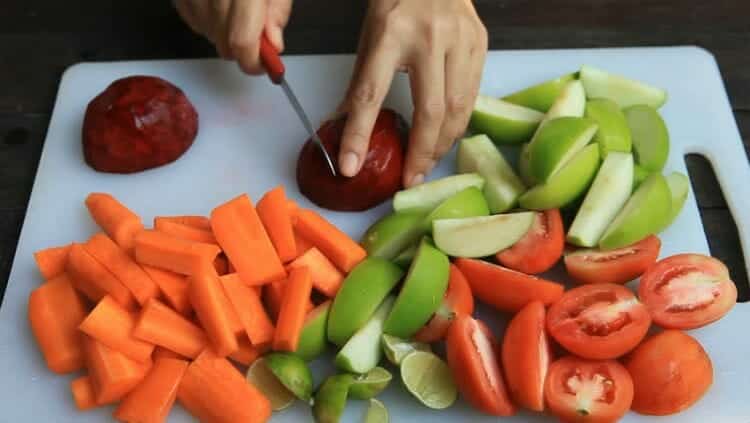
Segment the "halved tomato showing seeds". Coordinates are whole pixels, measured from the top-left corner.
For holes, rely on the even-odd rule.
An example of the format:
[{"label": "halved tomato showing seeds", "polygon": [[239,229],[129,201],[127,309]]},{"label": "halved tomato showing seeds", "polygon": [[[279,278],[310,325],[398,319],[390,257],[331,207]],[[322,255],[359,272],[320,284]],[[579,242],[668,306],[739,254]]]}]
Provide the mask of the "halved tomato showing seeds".
[{"label": "halved tomato showing seeds", "polygon": [[558,209],[552,209],[537,213],[531,227],[523,237],[511,247],[496,254],[496,259],[504,266],[517,271],[529,274],[538,274],[546,271],[555,265],[562,255],[564,247],[564,229],[562,219]]},{"label": "halved tomato showing seeds", "polygon": [[652,235],[632,245],[617,249],[604,251],[596,249],[580,249],[565,255],[564,261],[567,272],[575,281],[585,284],[608,283],[622,284],[632,280],[644,273],[658,258],[661,242],[658,237]]},{"label": "halved tomato showing seeds", "polygon": [[712,257],[698,254],[679,254],[659,261],[647,270],[641,278],[637,293],[648,309],[655,323],[667,329],[692,329],[704,326],[721,318],[733,307],[737,299],[737,288],[730,278],[727,267],[720,261]]},{"label": "halved tomato showing seeds", "polygon": [[474,301],[470,286],[468,282],[456,265],[452,264],[450,266],[449,281],[445,296],[441,305],[427,324],[415,334],[414,338],[418,341],[427,343],[431,343],[439,341],[443,339],[450,325],[457,315],[472,315],[474,308]]}]

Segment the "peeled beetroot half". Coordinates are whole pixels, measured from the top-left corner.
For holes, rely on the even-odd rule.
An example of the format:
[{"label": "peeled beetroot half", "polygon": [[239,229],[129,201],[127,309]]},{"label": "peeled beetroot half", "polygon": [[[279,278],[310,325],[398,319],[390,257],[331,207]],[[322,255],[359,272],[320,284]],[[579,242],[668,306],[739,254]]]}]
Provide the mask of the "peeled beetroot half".
[{"label": "peeled beetroot half", "polygon": [[97,171],[115,173],[132,173],[163,165],[175,161],[192,145],[198,130],[198,114],[182,90],[164,79],[151,76],[129,76],[115,81],[89,103],[84,119],[82,134],[85,161]]}]

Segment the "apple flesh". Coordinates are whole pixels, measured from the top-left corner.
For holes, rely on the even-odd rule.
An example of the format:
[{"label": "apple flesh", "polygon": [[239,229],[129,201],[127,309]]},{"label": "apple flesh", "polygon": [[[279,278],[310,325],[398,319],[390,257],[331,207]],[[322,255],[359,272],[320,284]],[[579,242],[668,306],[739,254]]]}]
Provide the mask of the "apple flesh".
[{"label": "apple flesh", "polygon": [[585,110],[585,116],[596,122],[598,126],[598,130],[593,141],[597,143],[600,147],[600,153],[603,160],[609,152],[613,151],[629,153],[632,148],[631,134],[625,116],[618,105],[611,100],[605,99],[594,99],[587,102]]},{"label": "apple flesh", "polygon": [[470,119],[470,129],[475,133],[487,134],[496,144],[519,144],[529,140],[544,116],[541,112],[494,98],[480,95],[476,100]]},{"label": "apple flesh", "polygon": [[297,349],[295,353],[305,360],[310,361],[322,354],[326,350],[327,338],[326,331],[331,302],[330,300],[321,304],[309,312],[305,320],[299,340]]},{"label": "apple flesh", "polygon": [[485,183],[484,178],[478,174],[474,173],[465,173],[467,174],[454,175],[430,181],[396,193],[393,199],[393,206],[395,211],[408,210],[421,210],[428,212],[432,210],[449,197],[469,187],[473,186],[482,189]]},{"label": "apple flesh", "polygon": [[669,149],[669,136],[667,128],[663,120],[655,108],[645,105],[636,105],[623,110],[632,135],[633,151],[637,163],[646,170],[653,172],[658,172],[662,170],[668,157]]},{"label": "apple flesh", "polygon": [[545,113],[551,108],[565,86],[570,82],[578,78],[576,73],[570,73],[554,79],[549,80],[510,94],[502,98],[505,101],[536,110]]},{"label": "apple flesh", "polygon": [[591,99],[602,98],[606,98],[612,100],[622,108],[643,104],[656,108],[660,107],[667,101],[667,95],[666,91],[640,82],[617,75],[609,73],[605,71],[588,65],[583,65],[579,72],[580,78],[585,88],[586,95]]},{"label": "apple flesh", "polygon": [[572,117],[563,117],[551,120],[538,132],[535,142],[530,145],[529,158],[529,166],[534,179],[541,182],[545,182],[564,166],[575,154],[586,146],[592,139],[598,128],[597,124],[592,119]]},{"label": "apple flesh", "polygon": [[395,212],[385,216],[373,224],[366,232],[361,240],[361,244],[367,252],[369,257],[378,257],[390,260],[394,258],[402,251],[412,244],[418,241],[424,232],[424,227],[425,213],[421,211],[406,210],[399,212]]},{"label": "apple flesh", "polygon": [[361,374],[366,373],[377,366],[382,357],[381,338],[383,332],[384,322],[388,315],[391,311],[394,304],[394,297],[387,297],[379,306],[375,312],[365,325],[361,328],[349,339],[336,356],[335,361],[336,366],[345,371]]},{"label": "apple flesh", "polygon": [[475,187],[469,187],[455,194],[447,199],[426,216],[422,223],[422,229],[426,232],[432,231],[432,222],[437,219],[458,218],[489,215],[489,208],[481,190]]},{"label": "apple flesh", "polygon": [[448,219],[438,220],[434,222],[433,234],[437,247],[450,256],[471,258],[486,257],[494,254],[513,245],[524,236],[531,226],[536,214],[532,212],[521,212],[488,216],[457,219]]}]

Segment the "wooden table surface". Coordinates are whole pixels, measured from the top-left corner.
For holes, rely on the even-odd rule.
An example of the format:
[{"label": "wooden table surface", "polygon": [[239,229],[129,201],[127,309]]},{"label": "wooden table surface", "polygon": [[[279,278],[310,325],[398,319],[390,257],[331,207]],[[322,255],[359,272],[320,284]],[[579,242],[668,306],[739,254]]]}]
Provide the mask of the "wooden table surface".
[{"label": "wooden table surface", "polygon": [[[0,12],[0,295],[4,292],[61,74],[70,65],[83,61],[212,57],[215,52],[206,41],[191,33],[178,17],[167,0],[90,1],[4,0]],[[489,31],[491,49],[523,49],[636,46],[699,45],[716,55],[747,151],[750,144],[750,0],[477,0],[476,5]],[[353,53],[366,3],[362,0],[296,0],[286,35],[287,54]],[[747,279],[735,227],[710,166],[704,158],[688,157],[688,166],[712,253],[727,263],[744,299],[748,299]]]}]

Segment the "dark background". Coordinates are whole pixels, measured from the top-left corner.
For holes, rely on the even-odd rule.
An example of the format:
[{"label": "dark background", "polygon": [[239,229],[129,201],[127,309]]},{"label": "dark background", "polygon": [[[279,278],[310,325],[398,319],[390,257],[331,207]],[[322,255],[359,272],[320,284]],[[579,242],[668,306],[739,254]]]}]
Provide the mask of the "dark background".
[{"label": "dark background", "polygon": [[[60,77],[65,68],[77,62],[140,59],[187,58],[215,56],[213,48],[183,25],[167,0],[94,1],[4,0],[0,9],[0,294],[4,292]],[[709,49],[717,58],[747,151],[750,144],[750,1],[742,0],[480,0],[474,2],[489,31],[491,49],[521,49],[634,46],[696,45]],[[286,37],[287,53],[353,53],[367,2],[346,0],[296,0]],[[735,227],[708,163],[702,157],[688,157],[688,166],[712,253],[728,264],[744,298],[748,296],[747,279]]]}]

